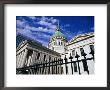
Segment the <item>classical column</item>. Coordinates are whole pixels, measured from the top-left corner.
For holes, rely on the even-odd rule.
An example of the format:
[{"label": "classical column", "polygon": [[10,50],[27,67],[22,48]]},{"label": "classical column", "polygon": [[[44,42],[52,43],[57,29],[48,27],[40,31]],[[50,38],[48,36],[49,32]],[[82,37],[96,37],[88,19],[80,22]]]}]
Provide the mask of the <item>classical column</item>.
[{"label": "classical column", "polygon": [[21,57],[21,53],[20,51],[19,58],[18,67],[20,68]]},{"label": "classical column", "polygon": [[19,60],[19,55],[20,57],[19,53],[16,57],[16,68],[18,68]]},{"label": "classical column", "polygon": [[37,50],[35,53],[35,63],[37,63],[37,62],[36,59],[37,61],[38,52]]},{"label": "classical column", "polygon": [[24,52],[22,50],[21,54],[20,65],[21,68],[22,66],[23,54]]},{"label": "classical column", "polygon": [[32,59],[32,64],[35,64],[36,54],[35,50],[34,52],[33,50]]},{"label": "classical column", "polygon": [[33,51],[33,62],[32,60],[33,64],[35,63],[36,53],[37,52]]},{"label": "classical column", "polygon": [[33,63],[33,51],[32,54],[30,57],[30,64],[28,65],[32,65]]},{"label": "classical column", "polygon": [[29,50],[25,49],[23,57],[23,63],[22,65],[24,68],[25,64],[27,55],[28,51]]},{"label": "classical column", "polygon": [[26,52],[24,49],[22,52],[22,57],[21,66],[24,67],[24,64]]},{"label": "classical column", "polygon": [[29,56],[27,65],[29,66],[31,61],[31,56]]},{"label": "classical column", "polygon": [[16,68],[18,68],[18,55],[16,55]]},{"label": "classical column", "polygon": [[20,53],[19,52],[17,63],[17,67],[19,68],[20,57]]}]

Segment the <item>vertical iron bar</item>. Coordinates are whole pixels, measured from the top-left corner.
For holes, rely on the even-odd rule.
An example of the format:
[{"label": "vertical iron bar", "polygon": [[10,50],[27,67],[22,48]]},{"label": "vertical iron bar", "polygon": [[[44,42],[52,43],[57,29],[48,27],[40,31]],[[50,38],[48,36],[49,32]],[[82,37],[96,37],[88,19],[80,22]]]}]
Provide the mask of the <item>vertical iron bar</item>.
[{"label": "vertical iron bar", "polygon": [[80,57],[77,53],[76,51],[76,55],[75,58],[77,58],[78,65],[79,75],[81,75],[80,70],[79,62],[78,58]]},{"label": "vertical iron bar", "polygon": [[79,61],[77,57],[78,66],[79,74],[81,74],[80,71]]},{"label": "vertical iron bar", "polygon": [[73,57],[72,57],[70,52],[70,57],[69,58],[71,61],[71,65],[72,75],[73,73],[73,68],[72,61]]},{"label": "vertical iron bar", "polygon": [[50,59],[49,62],[49,66],[48,64],[49,67],[48,74],[50,74]]},{"label": "vertical iron bar", "polygon": [[67,64],[67,59],[65,54],[65,59],[64,57],[65,62],[66,74],[68,74],[68,70],[66,69],[68,69]]},{"label": "vertical iron bar", "polygon": [[86,61],[87,73],[89,74],[88,66],[87,63],[86,56],[84,56],[85,61],[86,59],[85,63]]},{"label": "vertical iron bar", "polygon": [[57,73],[57,59],[56,61],[56,75]]},{"label": "vertical iron bar", "polygon": [[53,60],[52,62],[52,75],[53,73]]},{"label": "vertical iron bar", "polygon": [[47,61],[46,59],[45,68],[45,73],[46,75],[47,67]]}]

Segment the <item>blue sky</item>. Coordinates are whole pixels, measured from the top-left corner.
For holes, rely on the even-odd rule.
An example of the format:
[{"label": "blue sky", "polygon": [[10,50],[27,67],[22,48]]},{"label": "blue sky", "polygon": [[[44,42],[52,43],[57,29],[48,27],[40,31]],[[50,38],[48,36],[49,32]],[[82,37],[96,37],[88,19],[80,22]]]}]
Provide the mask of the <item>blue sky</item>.
[{"label": "blue sky", "polygon": [[58,23],[58,20],[60,25],[61,31],[69,41],[71,39],[75,36],[79,34],[87,33],[90,32],[94,32],[94,16],[17,16],[16,19],[16,34],[23,34],[23,35],[35,40],[42,43],[42,45],[47,46],[49,41],[51,37],[54,33],[56,31],[56,27]]}]

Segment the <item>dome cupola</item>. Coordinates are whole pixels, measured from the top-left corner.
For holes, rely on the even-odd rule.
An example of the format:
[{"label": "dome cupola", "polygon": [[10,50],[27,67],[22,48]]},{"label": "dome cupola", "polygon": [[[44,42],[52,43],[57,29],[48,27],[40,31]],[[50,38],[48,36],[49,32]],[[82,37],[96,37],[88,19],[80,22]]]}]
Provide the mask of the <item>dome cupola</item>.
[{"label": "dome cupola", "polygon": [[66,40],[66,39],[65,35],[61,32],[61,29],[59,25],[59,21],[55,32],[52,37],[53,38],[61,38]]},{"label": "dome cupola", "polygon": [[48,48],[53,50],[57,52],[62,54],[63,52],[64,54],[65,50],[67,40],[63,33],[61,32],[61,28],[60,27],[58,22],[58,24],[55,32],[51,38],[48,45]]}]

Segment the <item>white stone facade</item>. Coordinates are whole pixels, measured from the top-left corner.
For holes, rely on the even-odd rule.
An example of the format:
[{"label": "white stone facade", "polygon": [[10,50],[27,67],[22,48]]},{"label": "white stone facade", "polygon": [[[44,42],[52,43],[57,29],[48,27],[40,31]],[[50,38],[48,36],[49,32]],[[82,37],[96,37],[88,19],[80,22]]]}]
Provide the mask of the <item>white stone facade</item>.
[{"label": "white stone facade", "polygon": [[[77,62],[76,65],[77,63],[77,68],[75,69],[77,69],[75,72],[74,66],[73,64],[73,68],[71,67],[71,63],[67,64],[68,71],[66,73],[66,68],[65,64],[63,65],[61,66],[63,66],[63,70],[64,74],[94,74],[94,59],[93,55],[91,53],[90,55],[91,49],[91,48],[94,49],[94,34],[92,31],[91,33],[87,33],[78,35],[69,41],[67,42],[65,37],[61,37],[56,35],[57,37],[52,37],[52,38],[49,43],[49,47],[51,50],[53,46],[54,48],[53,50],[60,53],[61,54],[61,58],[64,59],[65,57],[65,55],[69,63],[70,62],[71,62],[70,58],[69,60],[70,54],[73,58],[72,61],[75,61]],[[78,64],[77,59],[76,57],[75,59],[76,52],[79,56],[78,60],[80,60],[87,58],[93,58],[92,60],[87,60],[87,66],[86,64],[88,71],[86,70],[85,72],[84,68],[85,68],[82,61],[80,61]],[[87,54],[85,57],[81,55],[81,49],[85,51],[83,52]],[[54,44],[54,42],[58,42],[56,43],[63,42],[64,44],[65,45]],[[58,39],[60,38],[58,37],[62,38],[64,38],[62,41]],[[65,59],[63,62],[65,63]],[[72,68],[74,70],[71,70]]]},{"label": "white stone facade", "polygon": [[[40,64],[42,68],[38,68],[40,69],[38,70],[35,69],[33,73],[32,69],[29,70],[30,74],[71,74],[77,75],[88,74],[94,74],[95,68],[94,63],[95,65],[94,54],[94,34],[93,32],[89,33],[82,34],[78,35],[70,40],[71,41],[67,41],[67,40],[64,35],[60,32],[60,28],[58,27],[56,32],[55,33],[51,38],[48,45],[48,48],[45,47],[41,44],[37,42],[31,41],[26,40],[21,42],[17,48],[16,53],[16,67],[17,69],[22,68],[29,67],[28,69],[32,66]],[[51,62],[53,63],[50,63]]]},{"label": "white stone facade", "polygon": [[[31,43],[30,42],[26,40],[24,41],[17,47],[16,56],[17,57],[16,60],[16,67],[17,69],[27,67],[32,66],[36,64],[47,62],[49,62],[50,59],[50,62],[53,61],[55,61],[61,58],[60,54],[45,47],[40,44],[36,43],[37,44]],[[60,67],[58,64],[57,69],[57,73],[61,74],[60,73],[61,65]],[[45,74],[48,73],[48,67],[47,69],[45,68],[44,72]],[[50,67],[50,71],[49,74],[52,74],[52,69],[51,71],[52,67]],[[54,68],[55,73],[56,72],[56,68]],[[38,73],[36,74],[41,74],[39,73]]]},{"label": "white stone facade", "polygon": [[54,40],[51,40],[48,46],[48,48],[55,51],[59,53],[65,53],[66,42],[65,38],[61,37],[60,37],[51,38]]},{"label": "white stone facade", "polygon": [[[70,57],[70,53],[73,58],[72,60],[75,61],[77,61],[76,57],[75,59],[76,51],[77,53],[80,57],[79,56],[79,60],[84,59],[84,56],[81,55],[81,50],[79,49],[83,49],[86,54],[87,54],[86,57],[86,58],[90,58],[94,57],[90,54],[91,50],[90,47],[92,46],[94,49],[94,34],[93,33],[89,33],[87,34],[79,35],[75,38],[69,42],[67,44],[67,49],[66,54],[63,55],[62,56],[63,59],[65,56],[66,55],[67,59],[70,60],[69,57]],[[89,70],[89,74],[93,74],[94,72],[94,62],[95,64],[94,60],[87,60],[88,70]],[[86,74],[88,73],[84,71],[83,64],[82,62],[79,62],[80,69],[80,73],[82,74]],[[72,65],[68,64],[68,68],[70,68],[68,72],[69,74],[73,73],[71,71],[71,66]],[[74,72],[74,74],[79,74],[78,68],[77,67],[77,72]],[[66,74],[65,70],[64,68],[64,74],[65,72]],[[64,67],[65,69],[65,66],[63,66]],[[74,67],[73,68],[74,70]]]}]

